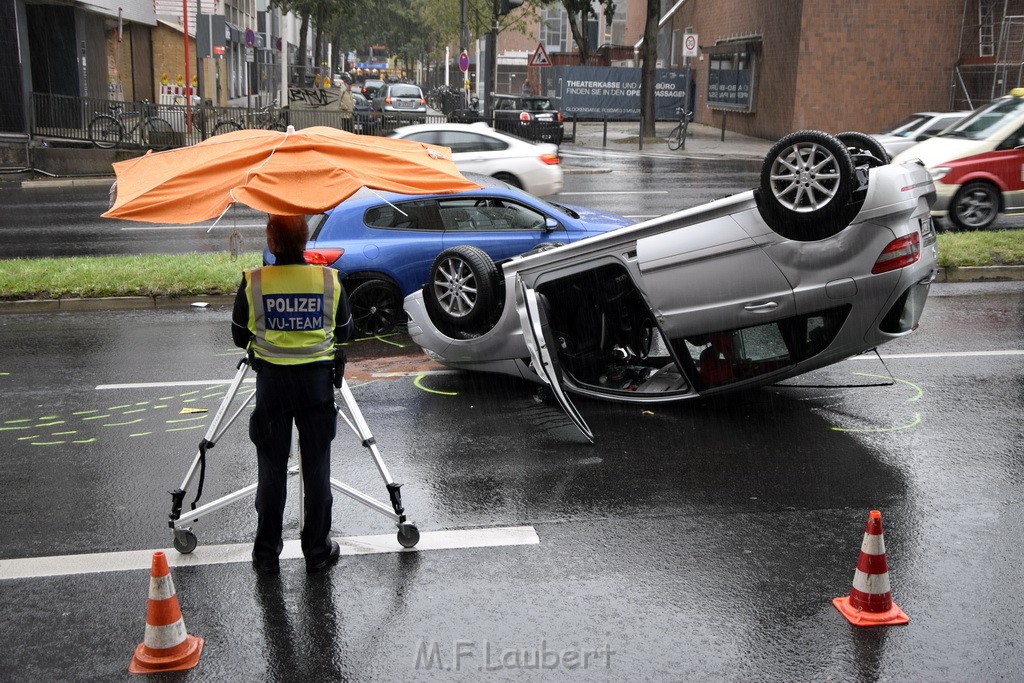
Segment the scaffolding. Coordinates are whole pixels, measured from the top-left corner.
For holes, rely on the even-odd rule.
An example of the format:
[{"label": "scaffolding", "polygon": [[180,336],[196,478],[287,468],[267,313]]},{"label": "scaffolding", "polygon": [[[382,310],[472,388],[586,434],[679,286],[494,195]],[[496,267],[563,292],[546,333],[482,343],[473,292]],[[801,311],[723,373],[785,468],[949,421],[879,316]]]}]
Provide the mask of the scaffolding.
[{"label": "scaffolding", "polygon": [[1024,0],[964,0],[959,57],[953,76],[950,106],[952,110],[970,110],[988,101],[1007,94],[1011,89],[1024,85]]}]

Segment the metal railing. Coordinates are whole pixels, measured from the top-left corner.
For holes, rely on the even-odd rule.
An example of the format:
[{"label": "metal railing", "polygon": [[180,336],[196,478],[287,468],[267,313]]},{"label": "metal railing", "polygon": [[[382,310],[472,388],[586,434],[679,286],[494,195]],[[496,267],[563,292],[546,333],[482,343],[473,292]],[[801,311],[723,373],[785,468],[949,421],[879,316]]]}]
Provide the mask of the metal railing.
[{"label": "metal railing", "polygon": [[[380,113],[369,111],[344,112],[322,109],[258,108],[197,106],[187,107],[183,104],[156,104],[149,102],[125,102],[32,92],[30,132],[31,137],[92,144],[96,135],[95,125],[90,131],[90,124],[99,117],[111,117],[120,120],[128,133],[135,133],[134,126],[141,116],[157,120],[161,141],[165,146],[179,147],[197,143],[215,134],[246,128],[284,129],[288,124],[299,130],[314,126],[327,126],[360,134],[385,135],[402,126],[426,122],[447,122],[448,116],[433,114]],[[120,148],[144,148],[146,136],[137,134],[124,135],[115,145]]]}]

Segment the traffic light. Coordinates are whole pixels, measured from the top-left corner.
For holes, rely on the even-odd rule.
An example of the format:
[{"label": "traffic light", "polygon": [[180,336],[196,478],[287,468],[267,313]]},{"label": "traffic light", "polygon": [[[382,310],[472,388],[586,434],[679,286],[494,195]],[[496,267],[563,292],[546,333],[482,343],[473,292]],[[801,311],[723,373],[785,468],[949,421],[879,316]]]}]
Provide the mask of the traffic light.
[{"label": "traffic light", "polygon": [[507,15],[510,11],[523,5],[524,0],[500,0],[499,16]]}]

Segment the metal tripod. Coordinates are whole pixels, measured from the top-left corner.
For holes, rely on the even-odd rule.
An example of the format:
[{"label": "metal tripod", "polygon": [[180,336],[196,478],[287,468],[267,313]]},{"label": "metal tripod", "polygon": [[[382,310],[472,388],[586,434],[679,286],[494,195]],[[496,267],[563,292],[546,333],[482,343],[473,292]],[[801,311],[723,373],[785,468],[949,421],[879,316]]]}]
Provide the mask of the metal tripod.
[{"label": "metal tripod", "polygon": [[[258,484],[252,484],[197,507],[204,483],[207,451],[215,446],[220,438],[256,395],[251,393],[223,425],[224,420],[251,365],[249,357],[242,357],[237,366],[237,371],[204,437],[200,442],[197,453],[180,487],[171,492],[172,504],[168,525],[173,530],[173,547],[181,553],[187,554],[196,549],[198,542],[191,525],[206,515],[254,494]],[[405,548],[414,548],[420,537],[417,527],[407,520],[401,499],[400,484],[393,481],[377,449],[375,440],[346,382],[342,379],[338,388],[345,406],[338,406],[338,414],[369,451],[384,482],[390,498],[390,506],[377,500],[334,478],[330,478],[331,488],[390,518],[398,525],[397,540]],[[189,510],[182,514],[182,505],[187,492],[198,476],[198,483],[196,495]],[[300,465],[291,468],[288,473],[295,474],[301,466],[301,454]]]}]

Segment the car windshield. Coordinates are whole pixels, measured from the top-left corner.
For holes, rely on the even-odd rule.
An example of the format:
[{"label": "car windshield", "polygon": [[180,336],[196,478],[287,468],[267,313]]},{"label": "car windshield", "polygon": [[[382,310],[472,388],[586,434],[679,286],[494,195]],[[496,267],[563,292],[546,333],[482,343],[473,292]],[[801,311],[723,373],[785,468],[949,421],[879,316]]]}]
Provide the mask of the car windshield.
[{"label": "car windshield", "polygon": [[931,118],[931,116],[915,114],[908,117],[895,126],[885,131],[890,135],[902,137],[910,137],[915,133],[918,128]]},{"label": "car windshield", "polygon": [[389,94],[393,97],[411,97],[420,98],[421,96],[420,90],[417,86],[405,85],[399,85],[390,87]]},{"label": "car windshield", "polygon": [[974,140],[983,140],[988,138],[1007,123],[1009,118],[1019,116],[1024,113],[1024,97],[1009,97],[996,100],[975,112],[943,132],[942,137],[950,137]]}]

